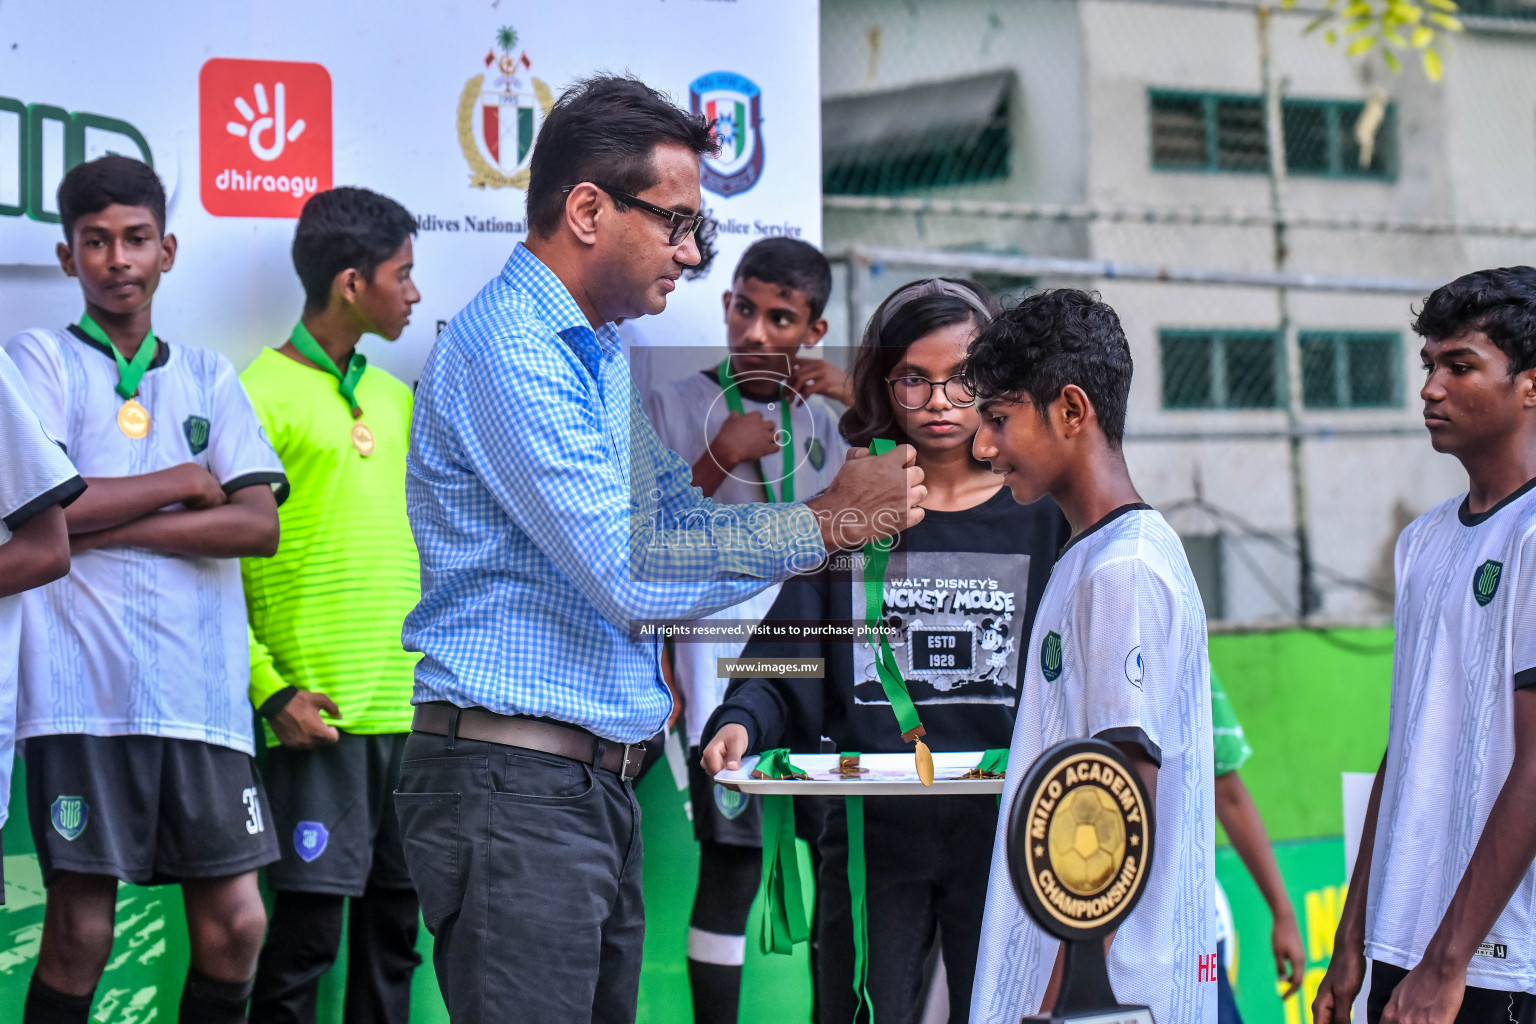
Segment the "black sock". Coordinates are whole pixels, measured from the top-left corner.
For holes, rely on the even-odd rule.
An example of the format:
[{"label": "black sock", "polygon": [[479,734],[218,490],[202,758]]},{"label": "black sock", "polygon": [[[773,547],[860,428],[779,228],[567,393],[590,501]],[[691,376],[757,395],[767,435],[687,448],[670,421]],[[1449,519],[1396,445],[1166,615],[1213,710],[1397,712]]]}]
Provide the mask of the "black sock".
[{"label": "black sock", "polygon": [[245,1024],[247,1017],[247,1004],[252,990],[252,980],[229,982],[211,978],[194,967],[189,967],[182,995],[178,1017],[179,1024]]},{"label": "black sock", "polygon": [[737,1024],[743,967],[739,965],[721,965],[688,959],[687,964],[695,1024]]},{"label": "black sock", "polygon": [[87,1024],[95,992],[81,996],[71,995],[54,989],[42,982],[34,972],[31,978],[23,1012],[23,1024]]}]

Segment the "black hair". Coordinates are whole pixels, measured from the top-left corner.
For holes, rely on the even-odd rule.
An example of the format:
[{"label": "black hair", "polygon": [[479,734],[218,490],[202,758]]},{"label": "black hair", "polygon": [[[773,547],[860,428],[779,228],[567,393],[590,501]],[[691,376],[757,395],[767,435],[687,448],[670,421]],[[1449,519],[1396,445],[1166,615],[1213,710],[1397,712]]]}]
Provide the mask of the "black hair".
[{"label": "black hair", "polygon": [[1471,272],[1438,288],[1426,297],[1412,325],[1414,332],[1427,339],[1451,339],[1469,331],[1481,331],[1509,358],[1511,377],[1536,367],[1536,269],[1528,265]]},{"label": "black hair", "polygon": [[[854,359],[851,373],[853,405],[839,420],[840,434],[851,447],[866,447],[877,437],[905,440],[897,424],[886,376],[915,342],[941,328],[969,322],[982,326],[983,319],[973,304],[948,293],[925,295],[902,302],[887,319],[887,309],[911,284],[896,289],[877,309],[867,325]],[[947,282],[968,289],[986,309],[995,314],[998,305],[990,292],[977,282],[966,279],[943,278]]]},{"label": "black hair", "polygon": [[[652,153],[659,144],[682,144],[698,155],[713,155],[719,151],[711,120],[682,110],[661,93],[631,76],[600,74],[579,80],[563,93],[543,120],[530,163],[526,202],[529,234],[546,237],[558,227],[565,204],[564,188],[584,182],[600,183],[636,196],[657,183]],[[626,209],[622,202],[612,197],[616,209]]]},{"label": "black hair", "polygon": [[981,331],[970,347],[965,370],[980,401],[1020,391],[1027,394],[1041,416],[1069,383],[1080,387],[1093,405],[1100,428],[1112,449],[1121,447],[1134,362],[1117,313],[1095,293],[1063,288],[1034,293],[997,316]]},{"label": "black hair", "polygon": [[354,268],[371,282],[379,265],[389,259],[417,229],[417,221],[400,203],[364,188],[340,187],[317,193],[305,202],[298,221],[291,251],[293,263],[304,289],[308,311],[323,310],[329,302],[332,285],[338,273]]},{"label": "black hair", "polygon": [[750,278],[764,283],[803,292],[809,307],[811,320],[817,320],[824,311],[832,286],[831,268],[825,256],[814,246],[801,240],[785,237],[769,237],[757,241],[746,249],[736,267],[732,281]]},{"label": "black hair", "polygon": [[163,237],[166,226],[166,197],[163,185],[153,169],[142,161],[110,153],[93,161],[80,163],[66,173],[57,190],[56,198],[66,243],[73,244],[73,230],[78,218],[101,211],[114,204],[149,209]]}]

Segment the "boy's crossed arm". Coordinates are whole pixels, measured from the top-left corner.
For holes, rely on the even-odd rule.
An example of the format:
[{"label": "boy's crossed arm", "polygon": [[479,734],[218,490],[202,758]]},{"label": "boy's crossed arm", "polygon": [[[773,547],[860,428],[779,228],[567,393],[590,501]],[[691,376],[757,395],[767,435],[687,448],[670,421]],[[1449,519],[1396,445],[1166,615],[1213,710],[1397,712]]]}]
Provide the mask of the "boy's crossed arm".
[{"label": "boy's crossed arm", "polygon": [[63,510],[55,506],[39,512],[16,529],[7,543],[0,545],[0,598],[8,597],[46,584],[67,575],[70,568],[70,547]]},{"label": "boy's crossed arm", "polygon": [[[88,490],[66,511],[73,553],[114,546],[140,547],[176,556],[227,558],[272,556],[278,548],[279,524],[276,501],[268,485],[250,485],[226,496],[221,485],[205,468],[191,462],[139,476],[87,478]],[[160,511],[180,503],[183,511]]]}]

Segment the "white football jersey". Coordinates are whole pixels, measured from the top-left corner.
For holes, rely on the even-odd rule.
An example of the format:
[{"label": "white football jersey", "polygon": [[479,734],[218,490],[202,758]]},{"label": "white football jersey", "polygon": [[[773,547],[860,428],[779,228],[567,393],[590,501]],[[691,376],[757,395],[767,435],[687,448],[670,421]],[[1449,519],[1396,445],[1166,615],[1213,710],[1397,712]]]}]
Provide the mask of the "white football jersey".
[{"label": "white football jersey", "polygon": [[[643,407],[664,444],[691,465],[701,456],[730,413],[721,388],[712,371],[693,373],[647,392]],[[798,502],[817,495],[828,486],[844,462],[847,447],[838,433],[839,408],[820,395],[813,395],[803,404],[790,407],[794,440],[794,497]],[[723,697],[730,680],[718,678],[717,658],[737,658],[745,645],[745,640],[725,643],[673,642],[675,681],[683,693],[685,722],[689,746],[701,745],[704,725]],[[732,469],[711,498],[722,504],[758,503],[768,500],[756,463],[743,463]],[[760,621],[772,606],[781,588],[776,583],[735,606],[716,611],[706,619]],[[773,427],[780,427],[783,407],[741,395],[744,412],[759,412]],[[765,460],[777,497],[787,451]]]},{"label": "white football jersey", "polygon": [[[58,443],[46,433],[32,404],[31,394],[14,363],[0,350],[0,547],[11,541],[12,533],[45,509],[72,501],[86,486]],[[6,822],[13,756],[18,664],[23,612],[21,593],[0,598],[0,826]]]},{"label": "white football jersey", "polygon": [[1143,504],[1120,508],[1069,543],[1054,568],[1035,619],[1003,793],[974,983],[971,1019],[976,1024],[1017,1024],[1024,1015],[1039,1012],[1060,943],[1033,922],[1015,894],[1006,859],[1007,815],[1024,776],[1043,750],[1065,740],[1087,737],[1141,744],[1158,763],[1153,856],[1142,899],[1121,925],[1106,958],[1115,995],[1122,1004],[1150,1006],[1158,1024],[1212,1024],[1216,1018],[1216,940],[1213,761],[1211,698],[1203,605],[1178,536],[1157,512]]},{"label": "white football jersey", "polygon": [[[1414,521],[1402,532],[1395,549],[1395,650],[1387,758],[1369,879],[1366,918],[1366,956],[1410,970],[1418,964],[1466,870],[1494,802],[1507,779],[1514,755],[1514,691],[1536,681],[1536,480],[1493,508],[1476,516],[1469,514],[1464,496],[1447,501]],[[1531,867],[1468,966],[1467,985],[1498,990],[1536,992],[1536,868]]]},{"label": "white football jersey", "polygon": [[[172,556],[139,548],[109,547],[75,555],[69,576],[25,595],[16,738],[50,734],[147,735],[199,740],[253,753],[247,620],[239,560]],[[6,348],[31,390],[44,428],[60,441],[84,478],[141,475],[191,461],[203,466],[230,492],[252,485],[287,486],[283,471],[228,358],[207,349],[163,343],[140,383],[139,400],[151,417],[151,429],[144,439],[131,439],[118,428],[117,366],[109,350],[82,332],[34,329],[13,336]]]}]

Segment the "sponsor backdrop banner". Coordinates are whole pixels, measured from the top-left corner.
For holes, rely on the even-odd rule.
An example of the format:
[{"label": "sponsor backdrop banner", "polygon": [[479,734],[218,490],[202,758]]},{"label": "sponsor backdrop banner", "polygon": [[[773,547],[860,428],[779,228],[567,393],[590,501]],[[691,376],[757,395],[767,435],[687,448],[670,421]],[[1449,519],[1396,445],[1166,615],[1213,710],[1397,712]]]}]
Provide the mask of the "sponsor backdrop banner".
[{"label": "sponsor backdrop banner", "polygon": [[[400,342],[363,341],[369,360],[413,382],[436,332],[500,267],[524,230],[528,162],[546,110],[573,79],[597,70],[630,71],[680,104],[721,119],[722,153],[702,169],[705,204],[719,221],[718,256],[707,278],[682,283],[664,314],[631,327],[631,338],[672,345],[722,344],[720,295],[743,248],[769,234],[820,242],[818,20],[815,0],[568,0],[562,4],[452,2],[405,10],[349,0],[324,4],[271,0],[231,6],[172,0],[136,7],[96,0],[66,4],[9,0],[0,14],[0,310],[43,280],[61,235],[53,192],[66,168],[113,151],[152,162],[169,190],[169,229],[180,238],[179,260],[156,296],[156,327],[166,338],[221,349],[242,368],[260,347],[284,340],[303,298],[288,257],[295,219],[308,196],[335,185],[363,185],[400,200],[418,219],[415,278],[424,297]],[[61,326],[79,316],[79,296],[60,288],[45,308]],[[31,327],[0,314],[0,332]]]}]

